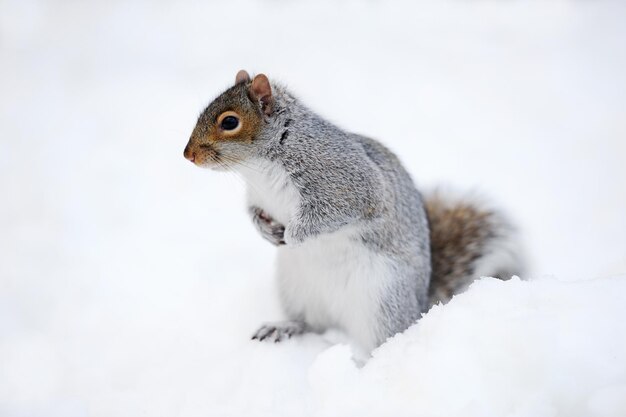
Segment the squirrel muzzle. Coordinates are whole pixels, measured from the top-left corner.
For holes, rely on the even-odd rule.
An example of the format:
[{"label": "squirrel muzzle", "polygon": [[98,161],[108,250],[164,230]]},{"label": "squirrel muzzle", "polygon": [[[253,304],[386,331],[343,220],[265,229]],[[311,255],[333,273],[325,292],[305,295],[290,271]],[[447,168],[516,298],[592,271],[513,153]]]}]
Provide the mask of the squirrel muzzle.
[{"label": "squirrel muzzle", "polygon": [[203,143],[197,143],[197,141],[191,138],[184,150],[183,154],[186,159],[198,166],[203,167],[212,167],[219,163],[219,153],[212,144],[207,142]]}]

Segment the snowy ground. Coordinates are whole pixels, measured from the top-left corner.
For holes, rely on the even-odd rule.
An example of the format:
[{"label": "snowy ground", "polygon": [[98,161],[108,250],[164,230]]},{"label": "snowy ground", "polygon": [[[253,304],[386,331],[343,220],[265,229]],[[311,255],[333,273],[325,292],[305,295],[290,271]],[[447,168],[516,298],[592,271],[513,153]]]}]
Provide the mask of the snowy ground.
[{"label": "snowy ground", "polygon": [[[615,2],[474,2],[290,2],[284,1],[169,4],[165,2],[37,2],[0,0],[0,416],[335,416],[625,416],[626,412],[626,30],[626,4]],[[307,336],[278,346],[247,341],[259,322],[281,317],[272,285],[272,249],[256,235],[243,209],[243,186],[236,177],[198,170],[182,158],[182,150],[199,112],[213,96],[229,85],[240,67],[280,78],[320,113],[348,129],[378,137],[398,153],[421,187],[449,184],[455,188],[478,190],[509,210],[521,226],[532,266],[528,282],[483,280],[446,306],[433,309],[421,322],[381,347],[363,368],[356,368],[345,345],[333,345],[340,335]]]}]

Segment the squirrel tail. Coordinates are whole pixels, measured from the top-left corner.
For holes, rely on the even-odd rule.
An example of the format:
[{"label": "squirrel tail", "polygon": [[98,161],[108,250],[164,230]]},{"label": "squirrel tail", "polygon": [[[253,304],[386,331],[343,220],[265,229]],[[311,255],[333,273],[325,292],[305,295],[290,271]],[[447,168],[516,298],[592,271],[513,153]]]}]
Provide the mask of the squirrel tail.
[{"label": "squirrel tail", "polygon": [[432,272],[429,290],[429,306],[442,302],[447,302],[456,294],[463,291],[476,279],[487,276],[505,280],[524,272],[521,250],[517,240],[516,229],[502,214],[473,199],[445,196],[440,191],[425,196],[425,206],[430,227]]}]

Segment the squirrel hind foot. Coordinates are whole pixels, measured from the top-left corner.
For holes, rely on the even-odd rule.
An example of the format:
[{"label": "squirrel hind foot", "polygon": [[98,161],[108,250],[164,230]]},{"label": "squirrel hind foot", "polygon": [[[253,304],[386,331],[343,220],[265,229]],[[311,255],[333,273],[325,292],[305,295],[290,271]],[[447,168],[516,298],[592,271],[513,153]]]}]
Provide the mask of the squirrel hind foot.
[{"label": "squirrel hind foot", "polygon": [[306,327],[304,323],[299,321],[284,321],[280,322],[266,323],[259,328],[252,337],[252,340],[266,341],[278,343],[279,342],[290,338],[293,336],[304,333]]}]

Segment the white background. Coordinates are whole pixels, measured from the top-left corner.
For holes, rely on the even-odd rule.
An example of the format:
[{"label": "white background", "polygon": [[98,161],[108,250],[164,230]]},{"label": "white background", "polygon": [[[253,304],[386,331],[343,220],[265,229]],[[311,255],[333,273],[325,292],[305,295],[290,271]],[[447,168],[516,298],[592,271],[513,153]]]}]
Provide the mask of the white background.
[{"label": "white background", "polygon": [[[196,415],[197,410],[231,412],[236,402],[248,414],[268,397],[267,409],[299,414],[307,400],[306,368],[327,342],[313,336],[285,347],[249,346],[247,338],[260,322],[281,317],[271,280],[273,248],[256,235],[244,210],[243,185],[239,177],[197,169],[181,156],[198,114],[211,99],[233,83],[236,72],[242,68],[282,81],[310,107],[346,129],[378,138],[398,154],[421,189],[443,186],[484,195],[508,211],[520,226],[531,267],[526,278],[552,275],[567,281],[626,274],[626,4],[618,2],[358,1],[291,2],[275,0],[213,3],[1,1],[0,6],[0,362],[0,415],[163,415]],[[294,402],[276,402],[276,387],[260,376],[286,372],[291,382],[281,387]],[[271,365],[257,362],[265,354],[274,359]],[[239,377],[231,372],[233,362],[241,366]]]}]

